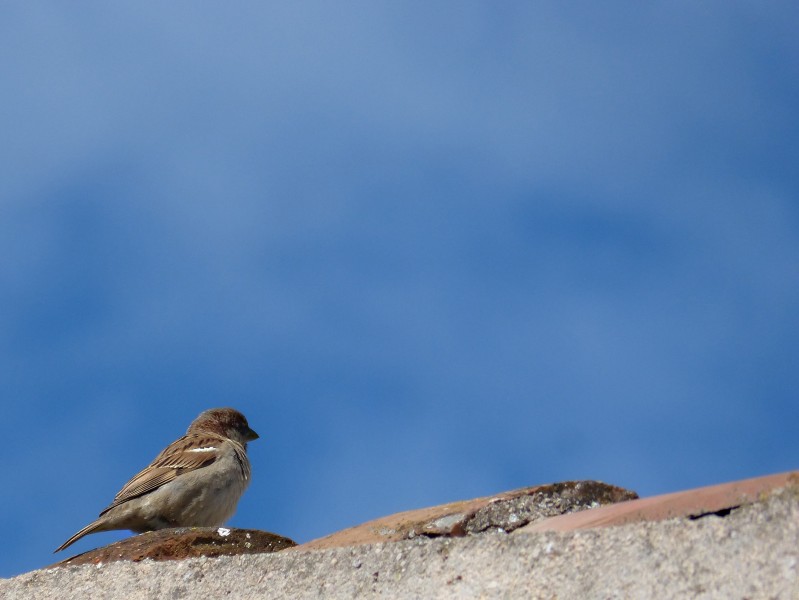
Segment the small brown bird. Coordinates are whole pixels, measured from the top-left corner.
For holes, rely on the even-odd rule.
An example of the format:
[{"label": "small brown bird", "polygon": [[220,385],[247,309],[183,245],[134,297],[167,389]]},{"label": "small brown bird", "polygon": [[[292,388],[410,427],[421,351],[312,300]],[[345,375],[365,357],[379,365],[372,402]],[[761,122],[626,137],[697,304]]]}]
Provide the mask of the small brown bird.
[{"label": "small brown bird", "polygon": [[111,505],[101,512],[99,518],[76,533],[54,552],[61,551],[88,534],[104,531],[126,529],[139,533],[153,530],[176,527],[205,527],[220,526],[233,515],[238,501],[249,484],[251,471],[250,464],[246,453],[247,443],[258,438],[258,434],[250,428],[244,415],[230,407],[205,410],[191,424],[186,434],[168,446],[143,470],[131,479],[119,492]]}]

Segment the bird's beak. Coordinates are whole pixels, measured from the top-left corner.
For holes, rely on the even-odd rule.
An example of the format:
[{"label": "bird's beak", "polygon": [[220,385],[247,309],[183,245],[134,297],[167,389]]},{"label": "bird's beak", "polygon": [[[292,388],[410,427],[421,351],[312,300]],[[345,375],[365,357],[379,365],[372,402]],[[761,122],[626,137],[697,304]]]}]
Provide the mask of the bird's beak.
[{"label": "bird's beak", "polygon": [[255,431],[248,427],[248,431],[246,433],[246,437],[247,441],[252,441],[259,438],[260,437]]}]

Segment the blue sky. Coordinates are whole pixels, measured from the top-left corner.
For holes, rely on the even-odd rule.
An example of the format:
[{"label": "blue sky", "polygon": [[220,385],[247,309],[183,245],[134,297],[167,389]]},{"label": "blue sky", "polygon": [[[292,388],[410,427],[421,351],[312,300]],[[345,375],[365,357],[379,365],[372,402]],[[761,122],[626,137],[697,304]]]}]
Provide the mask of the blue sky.
[{"label": "blue sky", "polygon": [[528,2],[309,2],[303,3],[4,3],[0,9],[0,253],[0,352],[6,457],[0,513],[7,546],[0,573],[7,577],[127,536],[127,531],[92,535],[58,557],[50,552],[105,507],[121,486],[207,407],[231,405],[243,411],[262,438],[250,446],[254,479],[230,525],[271,530],[302,542],[392,512],[568,479],[600,479],[649,495],[797,468],[799,401],[799,52],[793,3],[681,2],[662,4]]}]

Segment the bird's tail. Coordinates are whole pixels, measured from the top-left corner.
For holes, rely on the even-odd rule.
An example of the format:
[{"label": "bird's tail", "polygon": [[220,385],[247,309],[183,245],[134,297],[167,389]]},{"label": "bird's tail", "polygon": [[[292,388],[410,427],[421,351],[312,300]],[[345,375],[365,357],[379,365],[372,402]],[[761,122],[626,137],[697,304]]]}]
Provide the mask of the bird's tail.
[{"label": "bird's tail", "polygon": [[56,553],[65,549],[86,535],[100,531],[106,530],[104,526],[105,524],[105,520],[101,518],[89,524],[76,533],[54,551]]}]

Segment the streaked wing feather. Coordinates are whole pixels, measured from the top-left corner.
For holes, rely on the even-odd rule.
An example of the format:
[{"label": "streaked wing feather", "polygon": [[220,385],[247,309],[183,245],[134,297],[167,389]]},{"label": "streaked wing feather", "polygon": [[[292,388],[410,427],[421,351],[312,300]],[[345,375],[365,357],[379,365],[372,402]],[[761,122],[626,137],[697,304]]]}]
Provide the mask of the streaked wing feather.
[{"label": "streaked wing feather", "polygon": [[204,433],[197,433],[184,436],[166,448],[153,460],[151,464],[136,475],[118,492],[112,504],[103,511],[101,515],[115,507],[132,499],[151,492],[181,475],[210,465],[216,460],[218,453],[212,450],[199,452],[189,451],[204,448],[217,448],[225,441],[220,436]]}]

